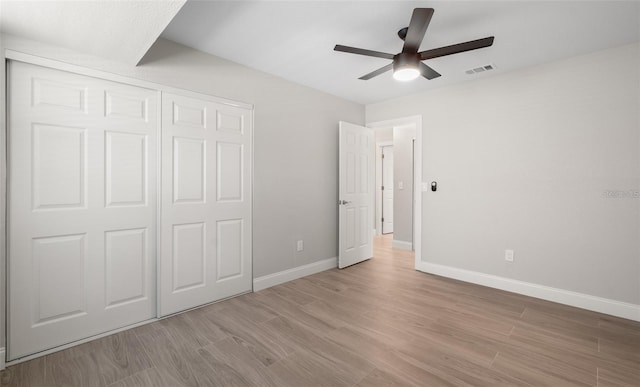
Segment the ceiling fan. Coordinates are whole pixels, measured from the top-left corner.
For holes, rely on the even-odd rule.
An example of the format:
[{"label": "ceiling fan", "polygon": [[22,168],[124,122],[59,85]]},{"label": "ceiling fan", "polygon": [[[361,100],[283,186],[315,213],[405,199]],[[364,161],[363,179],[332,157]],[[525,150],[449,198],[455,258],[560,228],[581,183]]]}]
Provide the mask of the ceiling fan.
[{"label": "ceiling fan", "polygon": [[421,75],[430,80],[442,75],[421,61],[491,46],[494,40],[493,36],[466,42],[418,52],[426,31],[434,12],[433,8],[415,8],[412,15],[409,26],[398,31],[398,35],[404,42],[403,51],[395,55],[376,51],[340,45],[336,45],[334,50],[344,52],[387,59],[391,59],[392,63],[358,78],[362,80],[367,80],[393,69],[393,76],[396,80],[406,81],[414,79]]}]

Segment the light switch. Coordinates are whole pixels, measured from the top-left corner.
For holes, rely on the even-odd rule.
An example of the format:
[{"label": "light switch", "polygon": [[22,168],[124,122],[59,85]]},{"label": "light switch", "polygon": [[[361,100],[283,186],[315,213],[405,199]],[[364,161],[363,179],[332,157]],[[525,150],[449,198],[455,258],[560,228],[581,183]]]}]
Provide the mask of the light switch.
[{"label": "light switch", "polygon": [[404,187],[403,182],[404,181],[399,181],[398,184],[398,188],[399,190],[403,190]]}]

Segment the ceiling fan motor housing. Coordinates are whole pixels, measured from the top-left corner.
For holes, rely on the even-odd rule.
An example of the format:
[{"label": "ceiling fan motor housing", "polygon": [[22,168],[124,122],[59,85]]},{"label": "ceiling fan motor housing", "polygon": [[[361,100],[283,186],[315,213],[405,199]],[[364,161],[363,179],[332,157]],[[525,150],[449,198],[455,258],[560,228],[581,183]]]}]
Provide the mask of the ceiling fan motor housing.
[{"label": "ceiling fan motor housing", "polygon": [[399,70],[408,68],[415,69],[419,69],[420,58],[417,53],[403,53],[395,54],[393,61],[393,71],[395,72]]}]

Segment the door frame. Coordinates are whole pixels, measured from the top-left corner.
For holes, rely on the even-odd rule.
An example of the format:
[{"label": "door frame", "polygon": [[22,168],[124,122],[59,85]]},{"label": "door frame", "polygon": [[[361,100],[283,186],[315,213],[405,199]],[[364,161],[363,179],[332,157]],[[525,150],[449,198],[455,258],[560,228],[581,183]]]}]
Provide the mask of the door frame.
[{"label": "door frame", "polygon": [[423,129],[422,122],[422,115],[415,115],[413,116],[402,117],[381,121],[377,121],[367,122],[365,126],[375,129],[409,125],[414,123],[416,130],[415,144],[418,144],[414,148],[414,163],[413,167],[414,173],[413,196],[414,200],[413,207],[413,232],[414,236],[413,241],[415,259],[414,268],[417,270],[420,265],[421,260],[422,228],[422,192],[424,188],[422,181],[422,133]]},{"label": "door frame", "polygon": [[380,188],[382,185],[382,148],[386,146],[393,146],[393,141],[381,141],[376,143],[376,148],[375,159],[376,157],[375,174],[376,183],[375,190],[375,212],[376,216],[374,224],[375,228],[375,235],[382,235],[382,224],[381,220],[382,216],[382,193]]},{"label": "door frame", "polygon": [[[162,91],[189,97],[198,98],[204,97],[218,103],[230,106],[248,109],[255,124],[255,108],[253,104],[232,100],[217,96],[205,94],[131,77],[83,66],[63,62],[10,49],[5,49],[0,43],[0,91],[4,91],[0,97],[0,247],[0,281],[0,336],[5,339],[0,346],[0,371],[11,365],[20,363],[74,346],[128,329],[156,321],[161,318],[156,317],[145,321],[103,333],[8,362],[6,361],[7,329],[6,319],[7,315],[7,307],[6,280],[8,275],[7,266],[7,211],[8,207],[7,196],[7,109],[6,90],[7,86],[6,77],[6,60],[12,60],[77,74],[149,89],[156,90],[160,104]],[[253,191],[255,177],[254,172],[254,136],[252,131],[251,140],[251,186]],[[160,204],[161,200],[161,178],[157,182],[157,203],[158,207],[157,222],[161,224]],[[156,254],[161,254],[160,237],[160,227],[157,227]],[[156,282],[156,314],[159,309],[160,296]],[[159,265],[156,264],[156,279],[159,280]],[[158,119],[161,120],[161,110],[157,109]],[[161,133],[161,122],[159,121],[157,132]],[[159,163],[161,155],[161,148],[157,155]],[[251,211],[252,215],[254,207],[252,195]],[[251,270],[253,274],[253,255],[251,261]]]}]

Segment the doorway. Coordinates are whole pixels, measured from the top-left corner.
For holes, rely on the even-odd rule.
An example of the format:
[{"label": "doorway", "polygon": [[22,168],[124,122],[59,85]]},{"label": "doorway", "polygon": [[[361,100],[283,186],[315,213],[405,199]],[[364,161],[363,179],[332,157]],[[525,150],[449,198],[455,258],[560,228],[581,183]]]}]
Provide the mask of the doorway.
[{"label": "doorway", "polygon": [[[421,226],[422,211],[421,207],[422,193],[425,185],[422,181],[422,116],[411,116],[407,117],[368,123],[367,126],[375,130],[376,136],[376,187],[376,235],[383,235],[387,241],[391,239],[392,248],[415,251],[415,267],[418,267],[420,261],[422,232],[421,234]],[[383,172],[382,153],[385,146],[393,146],[393,203],[393,233],[387,234],[382,222],[383,206],[382,192]],[[390,185],[386,181],[384,185],[385,190]],[[401,142],[406,146],[398,146]],[[402,226],[399,220],[403,219]]]},{"label": "doorway", "polygon": [[381,171],[382,176],[381,195],[382,199],[381,204],[382,209],[381,214],[381,220],[382,234],[388,234],[393,233],[393,229],[394,191],[394,160],[393,145],[381,146],[381,162],[382,166]]},{"label": "doorway", "polygon": [[393,246],[398,249],[413,250],[414,230],[413,220],[414,182],[414,142],[416,130],[415,124],[410,123],[381,129],[376,131],[378,161],[377,166],[378,170],[377,199],[378,220],[377,235],[384,235],[393,233]]}]

